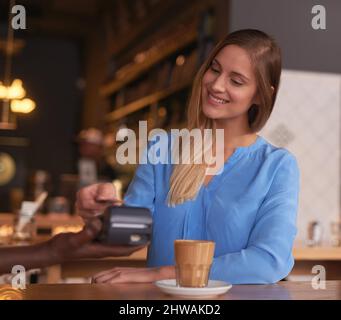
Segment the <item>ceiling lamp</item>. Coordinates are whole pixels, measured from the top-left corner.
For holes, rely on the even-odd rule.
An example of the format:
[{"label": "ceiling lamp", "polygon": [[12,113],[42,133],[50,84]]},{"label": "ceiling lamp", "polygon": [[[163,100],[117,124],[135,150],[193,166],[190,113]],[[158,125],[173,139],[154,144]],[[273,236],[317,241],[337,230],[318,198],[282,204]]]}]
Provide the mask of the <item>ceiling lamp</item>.
[{"label": "ceiling lamp", "polygon": [[10,80],[11,76],[12,58],[14,51],[14,31],[11,25],[11,8],[15,5],[15,1],[11,0],[10,2],[8,20],[8,34],[6,43],[5,58],[5,69],[4,82],[0,81],[0,101],[1,105],[0,122],[0,129],[16,129],[16,124],[15,113],[29,113],[34,110],[36,105],[34,101],[26,97],[26,91],[24,88],[22,80],[18,79]]},{"label": "ceiling lamp", "polygon": [[30,99],[26,98],[25,99],[19,100],[12,100],[11,103],[10,107],[12,112],[17,113],[22,113],[26,114],[29,113],[34,110],[36,105],[34,101]]}]

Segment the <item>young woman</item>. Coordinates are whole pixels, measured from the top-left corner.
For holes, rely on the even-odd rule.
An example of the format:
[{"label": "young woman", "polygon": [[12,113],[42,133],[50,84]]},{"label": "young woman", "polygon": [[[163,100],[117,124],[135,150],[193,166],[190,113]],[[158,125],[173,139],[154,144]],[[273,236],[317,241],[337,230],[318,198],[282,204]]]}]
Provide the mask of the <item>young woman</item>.
[{"label": "young woman", "polygon": [[[124,198],[125,205],[149,207],[153,214],[153,231],[152,240],[148,253],[148,268],[143,269],[125,268],[114,268],[94,276],[94,283],[148,282],[175,277],[173,244],[175,239],[204,239],[216,241],[216,248],[209,279],[224,280],[234,284],[261,284],[274,283],[286,277],[293,267],[292,245],[296,232],[296,218],[299,188],[299,170],[294,156],[285,149],[273,146],[256,134],[267,122],[273,109],[279,86],[281,70],[281,56],[279,48],[273,39],[261,31],[248,29],[231,33],[215,47],[195,78],[188,110],[188,129],[224,128],[224,162],[221,175],[206,175],[206,164],[140,164]],[[101,211],[102,205],[97,200],[115,200],[115,190],[111,184],[97,184],[81,190],[78,195],[78,207],[82,215],[88,217]]]}]

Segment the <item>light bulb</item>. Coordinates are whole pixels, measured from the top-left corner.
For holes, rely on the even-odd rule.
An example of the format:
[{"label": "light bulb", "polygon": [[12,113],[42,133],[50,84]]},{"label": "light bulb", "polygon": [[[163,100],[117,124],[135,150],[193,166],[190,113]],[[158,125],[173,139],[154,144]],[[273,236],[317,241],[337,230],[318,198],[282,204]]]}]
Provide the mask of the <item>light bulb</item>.
[{"label": "light bulb", "polygon": [[2,84],[4,83],[0,82],[0,99],[7,99],[7,87]]},{"label": "light bulb", "polygon": [[19,100],[12,100],[11,103],[11,111],[17,113],[29,113],[34,110],[36,105],[34,101],[30,99],[26,98],[27,99]]},{"label": "light bulb", "polygon": [[8,89],[7,95],[7,99],[21,99],[26,96],[26,92],[22,85],[22,81],[19,79],[14,79],[10,87]]}]

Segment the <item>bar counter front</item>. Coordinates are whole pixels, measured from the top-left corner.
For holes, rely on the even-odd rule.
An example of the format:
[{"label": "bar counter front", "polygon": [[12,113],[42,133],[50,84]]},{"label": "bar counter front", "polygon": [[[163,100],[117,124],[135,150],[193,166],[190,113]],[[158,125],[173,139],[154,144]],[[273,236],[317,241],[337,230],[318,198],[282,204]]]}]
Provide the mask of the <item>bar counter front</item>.
[{"label": "bar counter front", "polygon": [[[182,298],[178,296],[173,296],[165,294],[153,283],[118,284],[114,285],[102,284],[32,284],[27,286],[26,289],[13,289],[11,286],[5,285],[0,286],[0,299],[29,300],[181,300]],[[210,299],[216,300],[341,300],[341,281],[327,281],[318,289],[315,290],[311,282],[300,282],[282,281],[276,284],[266,285],[235,285],[226,293],[219,296],[215,296]]]}]

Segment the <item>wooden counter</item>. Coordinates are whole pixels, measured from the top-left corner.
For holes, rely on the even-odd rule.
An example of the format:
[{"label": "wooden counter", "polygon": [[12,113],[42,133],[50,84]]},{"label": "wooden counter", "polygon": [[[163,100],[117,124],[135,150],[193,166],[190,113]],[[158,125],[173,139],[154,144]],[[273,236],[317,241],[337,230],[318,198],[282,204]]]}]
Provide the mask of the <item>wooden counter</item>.
[{"label": "wooden counter", "polygon": [[[30,285],[24,290],[20,292],[14,292],[10,287],[0,286],[0,299],[2,294],[6,294],[6,290],[8,290],[7,297],[11,296],[16,299],[35,300],[101,300],[155,300],[180,299],[179,297],[169,296],[163,293],[153,284],[124,284],[114,285],[92,284],[36,284]],[[235,285],[226,294],[213,298],[224,300],[247,300],[251,299],[260,300],[341,300],[341,281],[326,281],[326,289],[314,290],[310,282],[298,282],[282,281],[277,284],[269,285]]]},{"label": "wooden counter", "polygon": [[47,276],[46,283],[59,283],[62,279],[73,278],[91,278],[95,274],[104,270],[116,267],[146,267],[147,247],[135,252],[129,256],[118,257],[114,257],[98,259],[86,259],[69,261],[59,265],[54,265],[47,268]]}]

